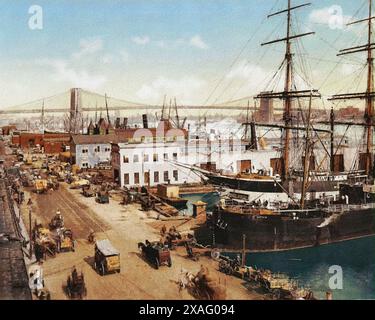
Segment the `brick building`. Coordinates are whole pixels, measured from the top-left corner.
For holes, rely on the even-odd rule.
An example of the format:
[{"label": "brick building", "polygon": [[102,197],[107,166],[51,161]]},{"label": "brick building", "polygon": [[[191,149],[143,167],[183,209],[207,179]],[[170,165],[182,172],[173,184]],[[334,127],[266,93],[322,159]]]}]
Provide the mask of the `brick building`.
[{"label": "brick building", "polygon": [[19,132],[15,132],[12,136],[12,144],[19,146],[23,150],[28,150],[34,148],[38,146],[47,154],[57,154],[66,150],[66,147],[69,146],[70,137],[70,133],[41,133]]},{"label": "brick building", "polygon": [[8,126],[3,126],[1,129],[1,133],[2,135],[7,136],[13,134],[13,132],[17,130],[17,127],[14,125],[6,125]]}]

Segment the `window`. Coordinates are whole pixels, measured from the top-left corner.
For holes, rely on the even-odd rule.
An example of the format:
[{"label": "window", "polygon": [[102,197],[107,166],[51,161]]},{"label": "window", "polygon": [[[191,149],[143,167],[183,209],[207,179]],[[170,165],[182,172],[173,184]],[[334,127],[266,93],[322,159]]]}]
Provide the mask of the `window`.
[{"label": "window", "polygon": [[82,149],[82,153],[85,154],[83,153],[88,153],[88,149],[84,148],[86,149]]},{"label": "window", "polygon": [[134,184],[139,184],[139,173],[134,173]]},{"label": "window", "polygon": [[97,146],[94,151],[98,153],[99,151],[100,153],[100,146]]},{"label": "window", "polygon": [[84,168],[88,168],[88,163],[82,163],[82,167]]},{"label": "window", "polygon": [[147,172],[144,172],[144,184],[148,185],[150,182],[150,174],[147,170]]},{"label": "window", "polygon": [[174,170],[173,172],[173,176],[175,181],[178,181],[178,170]]},{"label": "window", "polygon": [[154,183],[158,183],[159,181],[159,172],[155,171],[157,172],[154,172]]},{"label": "window", "polygon": [[124,175],[124,183],[125,185],[129,185],[129,175],[130,174],[126,173]]},{"label": "window", "polygon": [[158,154],[153,154],[153,162],[157,162],[158,160]]},{"label": "window", "polygon": [[173,160],[176,160],[176,162],[178,157],[177,153],[173,153]]},{"label": "window", "polygon": [[134,163],[138,163],[139,161],[139,155],[137,154],[136,153],[133,157],[133,161]]},{"label": "window", "polygon": [[125,163],[129,163],[129,158],[127,156],[123,156],[123,162]]},{"label": "window", "polygon": [[168,171],[164,171],[164,182],[168,182],[169,180],[169,172]]},{"label": "window", "polygon": [[149,160],[149,155],[148,154],[144,154],[144,162],[148,162]]},{"label": "window", "polygon": [[168,160],[168,153],[164,153],[164,160]]},{"label": "window", "polygon": [[111,150],[111,148],[106,147],[105,150],[105,152],[110,152]]}]

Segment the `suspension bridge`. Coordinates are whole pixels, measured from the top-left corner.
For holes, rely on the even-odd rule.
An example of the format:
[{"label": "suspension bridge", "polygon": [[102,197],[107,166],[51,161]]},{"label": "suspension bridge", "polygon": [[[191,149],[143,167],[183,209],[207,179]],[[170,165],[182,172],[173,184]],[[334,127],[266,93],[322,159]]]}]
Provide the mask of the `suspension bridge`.
[{"label": "suspension bridge", "polygon": [[[116,112],[125,111],[137,113],[152,113],[161,111],[163,105],[151,105],[128,101],[108,96],[78,88],[74,88],[49,97],[45,97],[15,106],[0,108],[0,115],[31,114],[38,114],[69,113],[73,114],[78,113],[83,113],[106,112],[107,108],[109,112]],[[178,105],[179,111],[188,115],[196,111],[205,113],[210,112],[215,112],[219,113],[225,111],[230,111],[235,114],[239,114],[248,111],[255,111],[256,107],[253,106],[247,107],[248,101],[252,101],[252,97],[249,97],[229,102],[222,104],[201,106],[195,105]],[[275,108],[275,111],[282,111],[282,108]]]}]

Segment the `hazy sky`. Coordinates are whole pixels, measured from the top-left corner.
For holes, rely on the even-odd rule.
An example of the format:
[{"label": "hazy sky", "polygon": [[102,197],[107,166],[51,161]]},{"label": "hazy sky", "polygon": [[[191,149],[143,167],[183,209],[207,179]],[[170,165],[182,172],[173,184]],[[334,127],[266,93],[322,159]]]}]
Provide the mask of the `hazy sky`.
[{"label": "hazy sky", "polygon": [[[60,0],[52,1],[0,0],[0,108],[21,103],[62,92],[72,87],[80,87],[132,101],[161,104],[164,94],[175,96],[180,103],[207,104],[228,101],[251,95],[267,88],[268,81],[283,59],[283,44],[261,47],[260,43],[285,36],[285,15],[266,19],[265,15],[286,7],[287,0],[122,0]],[[349,28],[343,27],[340,21],[348,22],[355,13],[357,19],[367,16],[367,0],[315,0],[311,6],[295,11],[296,32],[316,31],[316,35],[307,37],[299,45],[297,60],[303,57],[307,63],[304,70],[301,66],[296,70],[299,75],[308,75],[309,80],[326,95],[347,90],[360,90],[363,83],[356,78],[365,56],[361,54],[341,60],[336,55],[339,49],[365,42],[366,25]],[[43,10],[43,30],[33,30],[29,28],[29,9],[31,5],[39,5]],[[303,1],[293,0],[293,5],[300,5]]]}]

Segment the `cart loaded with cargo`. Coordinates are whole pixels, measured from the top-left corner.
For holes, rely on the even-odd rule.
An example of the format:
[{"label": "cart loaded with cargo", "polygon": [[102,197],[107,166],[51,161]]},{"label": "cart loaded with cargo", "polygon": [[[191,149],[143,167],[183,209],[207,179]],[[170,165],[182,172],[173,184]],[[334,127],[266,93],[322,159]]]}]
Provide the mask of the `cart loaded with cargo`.
[{"label": "cart loaded with cargo", "polygon": [[111,242],[107,239],[103,240],[97,240],[95,244],[95,248],[94,267],[97,272],[101,275],[103,275],[116,272],[120,273],[120,252],[112,246]]}]

